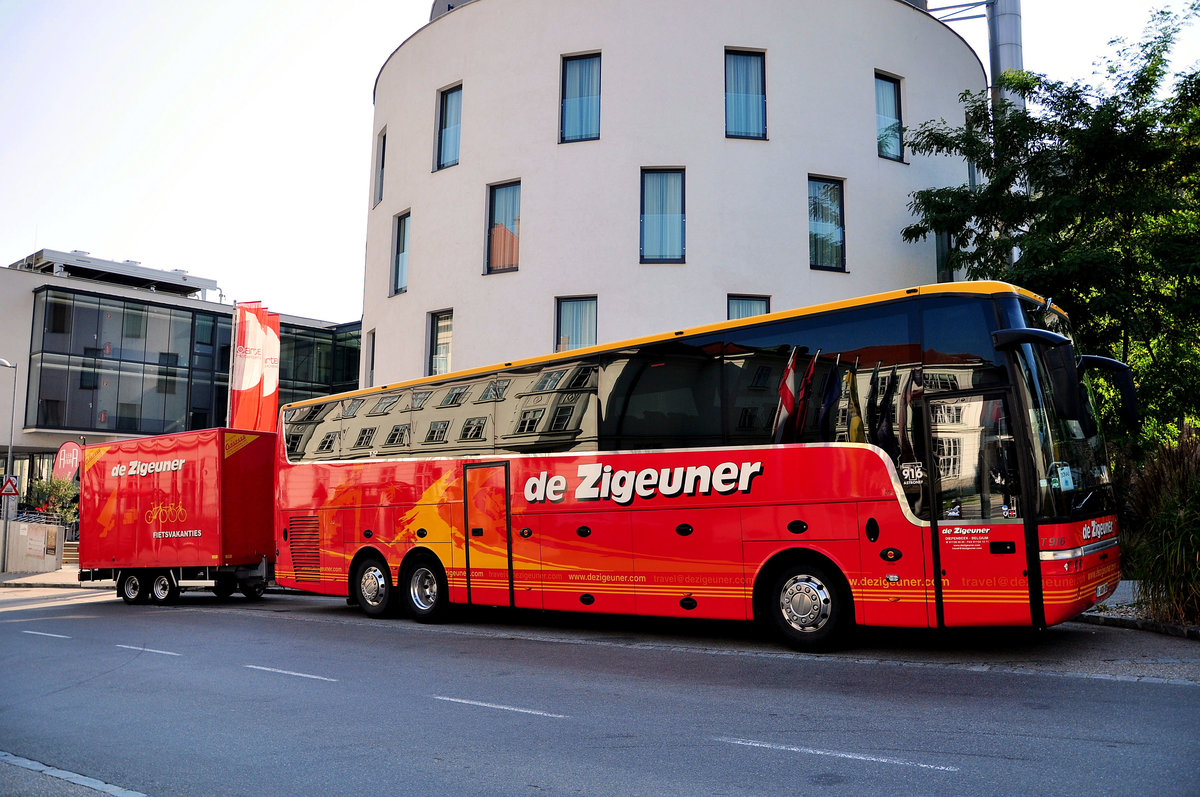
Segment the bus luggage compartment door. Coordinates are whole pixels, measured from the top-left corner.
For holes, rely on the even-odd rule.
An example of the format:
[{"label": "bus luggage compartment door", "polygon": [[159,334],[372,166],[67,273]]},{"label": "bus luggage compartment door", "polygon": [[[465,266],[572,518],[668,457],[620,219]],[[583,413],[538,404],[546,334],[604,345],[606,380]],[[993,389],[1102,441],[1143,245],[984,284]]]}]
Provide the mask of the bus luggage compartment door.
[{"label": "bus luggage compartment door", "polygon": [[475,605],[514,606],[512,583],[512,554],[508,463],[464,464],[464,521],[465,553],[469,602]]}]

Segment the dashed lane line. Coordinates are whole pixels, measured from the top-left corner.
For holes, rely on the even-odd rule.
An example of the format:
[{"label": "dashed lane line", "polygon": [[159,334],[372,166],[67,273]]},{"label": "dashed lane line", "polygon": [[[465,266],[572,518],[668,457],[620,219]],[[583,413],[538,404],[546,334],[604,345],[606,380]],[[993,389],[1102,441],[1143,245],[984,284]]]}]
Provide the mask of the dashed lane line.
[{"label": "dashed lane line", "polygon": [[949,772],[956,772],[960,771],[958,767],[931,764],[888,757],[796,746],[778,744],[752,740],[723,737],[713,737],[714,741],[740,746],[811,755],[832,757],[876,763],[880,763]]},{"label": "dashed lane line", "polygon": [[565,715],[536,710],[472,700],[433,695],[433,699],[449,702],[486,708],[553,718],[565,719],[569,716]]}]

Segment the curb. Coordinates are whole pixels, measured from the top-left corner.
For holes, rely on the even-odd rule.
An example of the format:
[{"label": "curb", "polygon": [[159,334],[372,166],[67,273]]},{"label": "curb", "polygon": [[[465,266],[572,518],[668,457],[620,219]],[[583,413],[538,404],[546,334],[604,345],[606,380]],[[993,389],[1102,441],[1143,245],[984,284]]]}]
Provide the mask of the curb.
[{"label": "curb", "polygon": [[1096,625],[1152,632],[1200,641],[1200,626],[1186,626],[1159,622],[1151,620],[1085,613],[1077,617],[1075,621]]}]

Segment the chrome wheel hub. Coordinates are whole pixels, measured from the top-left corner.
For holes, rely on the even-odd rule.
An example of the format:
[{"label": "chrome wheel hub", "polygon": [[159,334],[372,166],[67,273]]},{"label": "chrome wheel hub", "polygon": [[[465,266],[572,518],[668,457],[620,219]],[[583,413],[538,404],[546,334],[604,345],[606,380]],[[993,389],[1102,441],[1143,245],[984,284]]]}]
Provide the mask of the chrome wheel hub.
[{"label": "chrome wheel hub", "polygon": [[371,605],[378,605],[384,598],[386,591],[386,583],[383,573],[377,566],[371,565],[364,569],[360,582],[360,590],[364,601]]},{"label": "chrome wheel hub", "polygon": [[801,632],[810,632],[818,630],[823,627],[830,617],[832,597],[830,591],[823,582],[809,575],[798,575],[786,581],[780,594],[780,608],[788,625]]},{"label": "chrome wheel hub", "polygon": [[414,606],[423,611],[428,611],[436,605],[438,596],[438,587],[437,580],[433,572],[428,567],[420,566],[413,572],[410,582],[410,596]]}]

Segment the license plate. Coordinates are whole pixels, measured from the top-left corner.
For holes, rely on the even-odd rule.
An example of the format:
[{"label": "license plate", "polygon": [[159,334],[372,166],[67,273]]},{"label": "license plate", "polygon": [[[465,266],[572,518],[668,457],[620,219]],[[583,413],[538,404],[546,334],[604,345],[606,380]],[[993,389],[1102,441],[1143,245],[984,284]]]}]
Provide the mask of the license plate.
[{"label": "license plate", "polygon": [[1100,584],[1096,589],[1096,598],[1098,599],[1104,596],[1108,592],[1109,586],[1106,584]]}]

